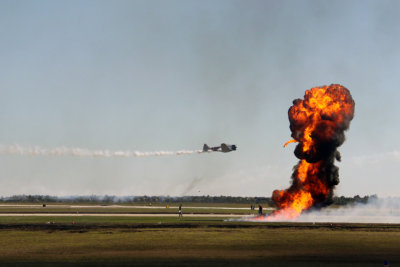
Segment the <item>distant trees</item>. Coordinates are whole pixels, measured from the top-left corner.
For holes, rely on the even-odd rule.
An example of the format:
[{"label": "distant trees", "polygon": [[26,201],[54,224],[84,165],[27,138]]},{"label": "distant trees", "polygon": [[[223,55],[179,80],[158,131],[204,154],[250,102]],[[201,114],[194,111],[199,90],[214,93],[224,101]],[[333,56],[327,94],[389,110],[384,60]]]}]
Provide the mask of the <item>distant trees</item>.
[{"label": "distant trees", "polygon": [[10,197],[2,197],[0,198],[0,202],[27,202],[31,203],[40,202],[40,203],[45,202],[57,202],[58,198],[54,196],[44,195],[14,195]]},{"label": "distant trees", "polygon": [[345,196],[335,197],[333,199],[333,204],[340,205],[344,205],[356,203],[361,203],[365,204],[370,200],[375,200],[378,198],[376,194],[374,195],[361,197],[358,195],[357,195],[353,197],[343,197]]},{"label": "distant trees", "polygon": [[[125,204],[134,203],[138,204],[149,203],[190,203],[220,203],[253,204],[264,204],[273,206],[274,204],[270,197],[248,197],[222,196],[185,196],[181,197],[161,196],[113,196],[106,195],[102,196],[93,195],[87,196],[73,196],[61,197],[45,195],[14,195],[9,197],[0,197],[0,202],[7,203],[7,202],[30,203],[85,203],[102,204],[127,203]],[[366,203],[370,200],[379,198],[375,195],[361,197],[357,195],[353,197],[348,197],[342,196],[333,198],[333,204],[338,205],[344,205],[356,203]]]}]

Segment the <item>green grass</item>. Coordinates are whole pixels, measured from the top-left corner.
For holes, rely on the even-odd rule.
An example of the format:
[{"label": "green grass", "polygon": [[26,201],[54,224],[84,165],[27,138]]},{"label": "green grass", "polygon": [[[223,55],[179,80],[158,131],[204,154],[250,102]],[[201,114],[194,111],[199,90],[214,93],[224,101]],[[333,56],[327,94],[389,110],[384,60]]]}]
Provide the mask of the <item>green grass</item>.
[{"label": "green grass", "polygon": [[281,223],[224,221],[230,213],[241,214],[248,214],[251,210],[227,210],[207,209],[192,209],[194,213],[208,213],[213,212],[226,214],[226,217],[185,217],[191,210],[184,207],[184,218],[178,218],[176,208],[167,209],[162,207],[156,209],[130,208],[93,207],[72,209],[64,206],[49,206],[45,208],[0,207],[0,212],[7,210],[18,212],[30,211],[63,212],[130,212],[146,213],[165,212],[176,213],[175,217],[73,216],[0,216],[0,265],[53,266],[113,266],[117,265],[142,266],[383,266],[383,261],[387,258],[392,266],[400,265],[400,225],[388,224],[335,224],[331,227],[329,223]]},{"label": "green grass", "polygon": [[223,217],[188,217],[178,218],[178,216],[174,217],[134,217],[114,216],[110,217],[106,216],[52,216],[45,217],[37,216],[8,216],[4,217],[0,216],[0,224],[24,224],[28,223],[39,224],[46,224],[47,222],[51,222],[65,224],[72,224],[73,221],[76,224],[82,223],[85,224],[97,223],[98,224],[114,224],[137,223],[197,223],[202,222],[206,223],[215,222],[222,223],[225,218]]},{"label": "green grass", "polygon": [[250,265],[261,266],[383,266],[383,260],[388,259],[392,267],[400,264],[400,231],[348,230],[334,230],[327,228],[318,229],[266,228],[259,227],[253,228],[221,228],[212,226],[197,228],[170,228],[142,229],[111,229],[80,231],[71,230],[65,231],[37,230],[0,230],[0,264],[41,265],[114,265],[187,266],[246,266]]},{"label": "green grass", "polygon": [[[134,213],[141,214],[148,213],[173,214],[173,213],[177,214],[178,210],[177,208],[154,208],[150,209],[144,208],[39,208],[0,208],[0,213],[59,213]],[[186,213],[203,214],[207,213],[222,214],[257,214],[259,211],[252,210],[226,209],[211,209],[213,208],[205,209],[187,208],[183,208],[183,212]]]},{"label": "green grass", "polygon": [[[135,207],[128,205],[121,205],[122,207],[113,207],[106,205],[71,204],[71,206],[64,204],[50,204],[44,207],[36,203],[27,203],[21,204],[13,203],[11,204],[7,203],[7,205],[16,205],[14,206],[0,206],[0,213],[27,213],[31,212],[40,213],[104,213],[169,213],[173,214],[178,212],[177,203],[172,203],[170,208],[166,208],[166,204],[160,205],[153,205],[151,209],[148,205],[134,205]],[[222,214],[257,214],[259,210],[250,210],[250,206],[245,204],[224,204],[218,203],[214,204],[210,203],[186,203],[183,206],[183,212],[188,213],[203,214],[207,213]],[[219,209],[214,207],[228,207],[231,209]],[[27,207],[23,205],[36,205],[32,207]],[[86,207],[75,207],[80,205],[88,206]],[[266,212],[271,212],[271,210],[263,210]],[[208,208],[199,208],[201,207],[210,207]],[[242,208],[240,209],[234,209],[236,208]]]},{"label": "green grass", "polygon": [[[80,202],[76,203],[72,202],[61,202],[57,203],[55,202],[46,203],[46,205],[56,206],[67,206],[65,205],[73,206],[77,205],[92,206],[105,206],[105,207],[114,205],[123,206],[147,206],[164,207],[168,204],[171,206],[177,206],[181,203],[185,208],[185,206],[198,207],[229,207],[246,208],[250,208],[251,204],[233,203],[209,203],[187,202],[174,202],[164,203],[166,202],[161,203],[159,202],[150,204],[150,203],[135,202],[133,203],[92,203]],[[44,203],[40,202],[0,202],[0,205],[37,205],[39,208]],[[261,205],[264,207],[269,207],[269,204],[262,203]],[[259,205],[253,203],[255,206]]]}]

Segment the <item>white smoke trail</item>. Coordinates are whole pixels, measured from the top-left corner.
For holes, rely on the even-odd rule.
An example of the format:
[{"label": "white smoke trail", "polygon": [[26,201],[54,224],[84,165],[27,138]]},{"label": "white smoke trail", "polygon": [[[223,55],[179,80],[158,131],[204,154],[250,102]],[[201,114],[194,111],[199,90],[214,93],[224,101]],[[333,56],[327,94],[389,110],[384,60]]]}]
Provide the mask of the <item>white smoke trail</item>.
[{"label": "white smoke trail", "polygon": [[270,217],[267,216],[262,218],[245,218],[244,221],[249,221],[264,222],[268,221],[283,222],[318,222],[341,223],[400,223],[400,198],[379,198],[370,200],[365,204],[361,204],[348,205],[341,207],[330,207],[319,210],[316,210],[308,212],[303,212],[297,219],[287,219],[282,216]]},{"label": "white smoke trail", "polygon": [[29,147],[25,147],[18,145],[0,145],[0,154],[13,155],[43,156],[61,156],[84,157],[104,157],[108,158],[115,157],[123,158],[140,157],[165,156],[169,156],[197,154],[203,153],[203,150],[190,150],[168,151],[155,151],[151,152],[131,151],[121,151],[99,150],[92,150],[81,148],[58,147],[54,148],[44,148],[37,146]]}]

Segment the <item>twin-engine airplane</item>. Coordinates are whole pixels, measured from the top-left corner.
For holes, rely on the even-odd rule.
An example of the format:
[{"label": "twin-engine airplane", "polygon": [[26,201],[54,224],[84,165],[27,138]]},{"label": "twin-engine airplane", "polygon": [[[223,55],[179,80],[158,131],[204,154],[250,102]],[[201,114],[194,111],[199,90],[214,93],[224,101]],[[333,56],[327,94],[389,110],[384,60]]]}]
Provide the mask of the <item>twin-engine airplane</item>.
[{"label": "twin-engine airplane", "polygon": [[221,146],[215,147],[210,147],[206,144],[204,144],[203,148],[203,152],[209,152],[213,151],[218,152],[222,152],[226,153],[228,152],[235,151],[237,149],[236,145],[230,145],[223,143],[222,142]]}]

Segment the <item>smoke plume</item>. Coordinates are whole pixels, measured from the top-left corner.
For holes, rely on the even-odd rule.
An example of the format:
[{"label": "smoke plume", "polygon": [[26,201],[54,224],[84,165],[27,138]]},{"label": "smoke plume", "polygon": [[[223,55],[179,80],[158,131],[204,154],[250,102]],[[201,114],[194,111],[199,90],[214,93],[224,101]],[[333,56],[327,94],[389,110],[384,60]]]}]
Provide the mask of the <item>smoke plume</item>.
[{"label": "smoke plume", "polygon": [[298,143],[295,149],[294,153],[300,160],[298,164],[294,167],[291,186],[285,190],[275,190],[271,196],[276,205],[278,210],[269,217],[270,220],[281,219],[292,219],[297,218],[304,210],[326,206],[332,203],[333,191],[334,187],[339,183],[339,176],[338,167],[334,165],[335,159],[340,161],[340,153],[336,150],[345,140],[344,131],[348,129],[354,114],[355,103],[348,89],[338,84],[333,84],[329,86],[316,87],[306,91],[303,99],[295,99],[288,112],[290,124],[291,135],[293,139],[287,143],[294,142]]},{"label": "smoke plume", "polygon": [[190,182],[185,188],[181,194],[182,196],[186,195],[192,190],[199,184],[204,180],[204,177],[195,177],[195,178],[190,181]]}]

